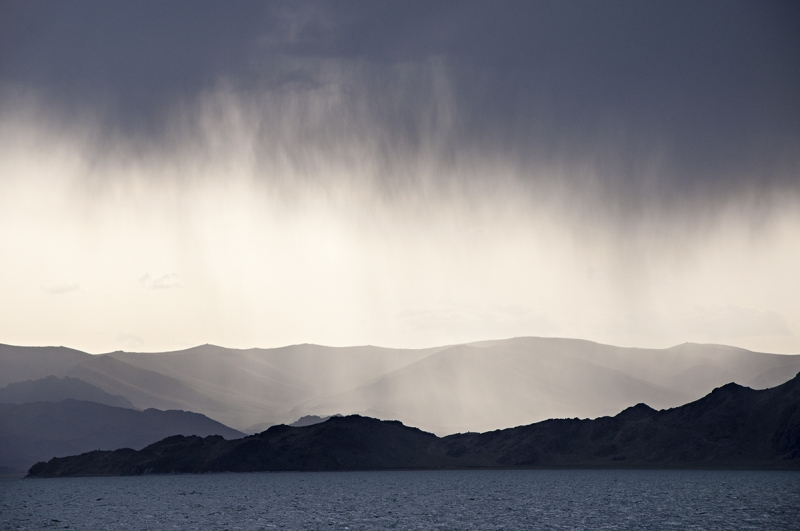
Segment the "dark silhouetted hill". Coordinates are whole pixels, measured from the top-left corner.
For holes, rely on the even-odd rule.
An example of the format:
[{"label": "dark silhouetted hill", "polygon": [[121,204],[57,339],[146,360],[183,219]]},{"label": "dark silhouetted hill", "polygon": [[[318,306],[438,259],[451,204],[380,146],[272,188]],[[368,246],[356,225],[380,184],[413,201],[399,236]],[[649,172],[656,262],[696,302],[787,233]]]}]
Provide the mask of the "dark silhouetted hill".
[{"label": "dark silhouetted hill", "polygon": [[115,407],[87,401],[66,400],[59,402],[40,402],[21,404],[0,404],[0,466],[24,471],[33,463],[56,456],[64,456],[99,449],[110,450],[122,447],[141,448],[170,435],[219,435],[229,438],[240,438],[243,434],[200,414],[182,411],[164,411],[149,409],[144,411]]},{"label": "dark silhouetted hill", "polygon": [[[331,416],[322,417],[314,415],[308,415],[300,418],[296,421],[288,425],[294,427],[301,427],[308,426],[324,422],[331,418]],[[332,416],[343,416],[338,414]]]},{"label": "dark silhouetted hill", "polygon": [[784,384],[768,390],[755,390],[732,383],[719,388],[699,400],[680,407],[657,411],[641,403],[613,416],[591,420],[555,419],[520,427],[484,433],[464,433],[441,438],[395,421],[382,421],[361,416],[333,417],[325,422],[304,427],[274,426],[259,434],[229,441],[216,437],[170,437],[140,450],[124,449],[108,452],[97,451],[35,464],[28,473],[33,477],[239,471],[422,469],[505,468],[727,468],[800,469],[800,375]]}]

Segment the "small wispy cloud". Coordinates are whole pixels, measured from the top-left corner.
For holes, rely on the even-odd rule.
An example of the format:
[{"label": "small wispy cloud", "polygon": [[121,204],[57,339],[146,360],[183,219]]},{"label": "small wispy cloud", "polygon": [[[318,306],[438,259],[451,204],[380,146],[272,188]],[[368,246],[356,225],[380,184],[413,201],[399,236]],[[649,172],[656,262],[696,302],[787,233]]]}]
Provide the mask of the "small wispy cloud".
[{"label": "small wispy cloud", "polygon": [[118,345],[124,348],[136,348],[140,347],[145,344],[145,340],[141,337],[135,334],[129,333],[121,332],[117,334],[116,340]]},{"label": "small wispy cloud", "polygon": [[156,290],[161,289],[181,288],[180,279],[180,275],[176,273],[171,273],[158,277],[154,277],[147,273],[139,279],[139,283],[143,288]]},{"label": "small wispy cloud", "polygon": [[63,284],[55,285],[44,287],[44,289],[48,294],[53,295],[60,295],[80,290],[80,284],[73,283],[71,284]]}]

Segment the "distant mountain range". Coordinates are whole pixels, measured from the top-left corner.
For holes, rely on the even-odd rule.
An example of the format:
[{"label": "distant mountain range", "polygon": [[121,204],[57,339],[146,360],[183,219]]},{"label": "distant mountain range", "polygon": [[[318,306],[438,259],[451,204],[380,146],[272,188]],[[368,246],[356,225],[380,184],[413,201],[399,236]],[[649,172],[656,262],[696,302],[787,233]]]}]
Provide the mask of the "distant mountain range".
[{"label": "distant mountain range", "polygon": [[171,436],[142,450],[122,449],[111,452],[97,451],[38,463],[29,470],[30,477],[260,471],[274,471],[502,468],[748,468],[800,470],[800,375],[774,389],[754,390],[731,383],[694,402],[672,409],[657,411],[641,403],[616,415],[592,420],[560,419],[492,432],[458,434],[441,438],[395,421],[383,421],[359,416],[335,417],[306,427],[275,426],[262,433],[227,442],[221,437]]},{"label": "distant mountain range", "polygon": [[646,403],[657,409],[677,406],[697,399],[729,381],[759,389],[785,383],[800,370],[800,356],[759,353],[727,346],[686,344],[667,349],[620,348],[581,340],[545,338],[517,338],[418,350],[390,349],[370,346],[338,348],[310,345],[241,350],[205,345],[177,352],[149,353],[116,352],[95,356],[65,347],[19,347],[0,345],[0,385],[52,376],[79,379],[109,394],[125,398],[134,408],[176,409],[197,412],[244,432],[253,433],[271,425],[291,422],[308,415],[358,414],[384,419],[394,419],[440,435],[471,431],[484,431],[528,424],[550,418],[569,417],[591,418],[615,414],[633,403]]}]

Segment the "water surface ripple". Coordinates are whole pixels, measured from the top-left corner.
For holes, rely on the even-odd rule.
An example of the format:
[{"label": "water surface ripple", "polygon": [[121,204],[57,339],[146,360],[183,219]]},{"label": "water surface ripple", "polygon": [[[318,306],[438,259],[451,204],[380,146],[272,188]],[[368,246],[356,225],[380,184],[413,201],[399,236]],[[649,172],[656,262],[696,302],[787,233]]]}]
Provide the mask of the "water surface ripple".
[{"label": "water surface ripple", "polygon": [[320,473],[264,473],[56,479],[0,479],[0,529],[145,530],[247,530],[292,529],[304,530],[419,529],[456,530],[470,529],[615,530],[621,529],[686,530],[800,529],[800,473],[742,471],[491,471],[324,472]]}]

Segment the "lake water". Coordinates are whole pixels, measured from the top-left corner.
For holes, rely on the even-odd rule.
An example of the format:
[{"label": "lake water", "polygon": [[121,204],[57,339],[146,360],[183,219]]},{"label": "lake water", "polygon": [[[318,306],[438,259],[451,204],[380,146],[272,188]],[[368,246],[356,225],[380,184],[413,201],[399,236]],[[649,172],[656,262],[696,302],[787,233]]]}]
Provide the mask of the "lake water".
[{"label": "lake water", "polygon": [[440,471],[384,472],[268,473],[53,479],[0,479],[0,529],[147,530],[388,529],[488,530],[493,529],[645,529],[758,530],[800,529],[800,473],[737,471]]}]

